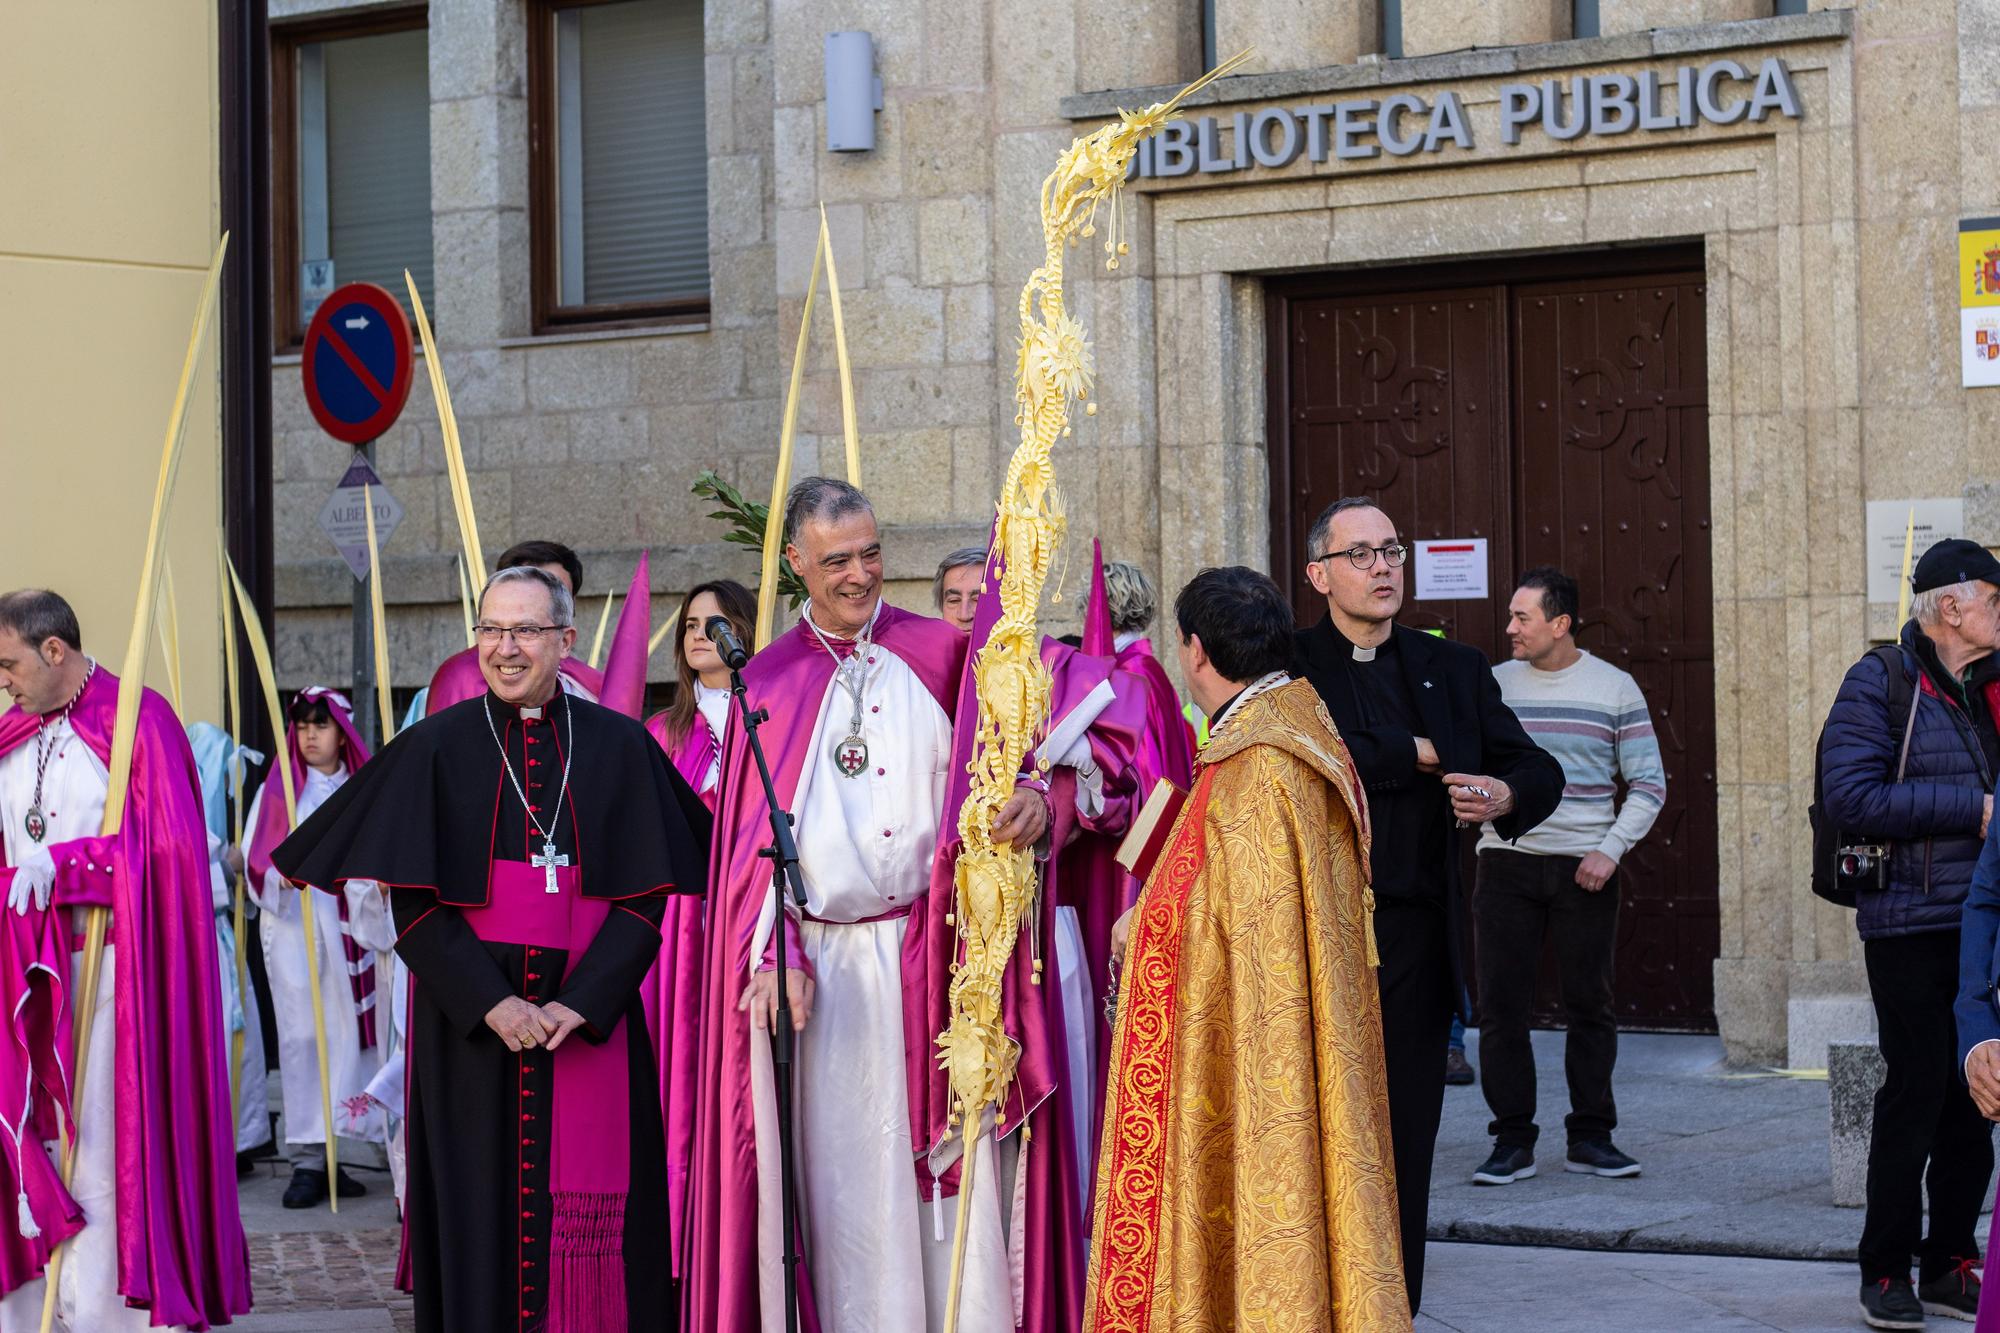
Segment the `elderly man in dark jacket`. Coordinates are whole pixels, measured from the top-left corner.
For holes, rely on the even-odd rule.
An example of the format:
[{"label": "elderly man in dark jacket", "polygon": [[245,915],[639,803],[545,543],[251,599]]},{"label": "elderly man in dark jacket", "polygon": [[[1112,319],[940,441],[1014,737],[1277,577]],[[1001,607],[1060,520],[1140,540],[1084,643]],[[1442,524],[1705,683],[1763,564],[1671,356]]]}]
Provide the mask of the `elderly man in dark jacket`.
[{"label": "elderly man in dark jacket", "polygon": [[[1872,1328],[1923,1328],[1925,1311],[1970,1319],[1977,1303],[1975,1226],[1993,1165],[1991,1132],[1960,1078],[1953,1008],[1959,990],[1962,911],[1994,806],[1994,773],[2000,766],[2000,662],[2000,562],[1975,542],[1953,539],[1931,546],[1913,570],[1912,620],[1903,627],[1896,667],[1871,652],[1848,670],[1821,739],[1822,787],[1827,813],[1840,827],[1890,845],[1884,884],[1858,894],[1857,919],[1887,1074],[1873,1109],[1864,1227],[1859,1246],[1863,1316]],[[1904,671],[1910,712],[1902,716],[1891,706],[1890,670]],[[1911,1254],[1919,1256],[1917,1291],[1911,1291]],[[1925,1188],[1929,1197],[1929,1236],[1922,1236]]]}]

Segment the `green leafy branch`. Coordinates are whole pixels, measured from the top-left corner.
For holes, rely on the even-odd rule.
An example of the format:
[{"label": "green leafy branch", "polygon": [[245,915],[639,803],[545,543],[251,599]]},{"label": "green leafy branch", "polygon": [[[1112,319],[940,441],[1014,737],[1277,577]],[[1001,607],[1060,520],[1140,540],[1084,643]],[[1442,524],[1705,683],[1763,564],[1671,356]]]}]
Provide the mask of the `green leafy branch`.
[{"label": "green leafy branch", "polygon": [[[691,488],[692,494],[721,506],[707,516],[728,525],[722,540],[753,550],[761,559],[769,517],[769,506],[749,499],[710,469],[703,469]],[[794,610],[806,600],[808,590],[786,562],[781,560],[778,565],[778,593]]]}]

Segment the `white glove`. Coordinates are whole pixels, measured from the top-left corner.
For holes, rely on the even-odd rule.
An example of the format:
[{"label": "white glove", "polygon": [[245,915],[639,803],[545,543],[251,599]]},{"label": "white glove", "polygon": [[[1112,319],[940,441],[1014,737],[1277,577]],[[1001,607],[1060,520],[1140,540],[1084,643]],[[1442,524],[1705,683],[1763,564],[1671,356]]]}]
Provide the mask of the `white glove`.
[{"label": "white glove", "polygon": [[8,896],[8,906],[19,916],[26,916],[31,899],[39,910],[46,911],[49,906],[56,877],[56,867],[49,849],[38,846],[31,850],[23,861],[16,867]]},{"label": "white glove", "polygon": [[1101,814],[1105,805],[1103,790],[1104,778],[1102,770],[1097,766],[1088,737],[1084,735],[1073,741],[1063,755],[1055,760],[1055,765],[1073,769],[1078,777],[1074,802],[1079,814],[1086,818],[1094,818]]}]

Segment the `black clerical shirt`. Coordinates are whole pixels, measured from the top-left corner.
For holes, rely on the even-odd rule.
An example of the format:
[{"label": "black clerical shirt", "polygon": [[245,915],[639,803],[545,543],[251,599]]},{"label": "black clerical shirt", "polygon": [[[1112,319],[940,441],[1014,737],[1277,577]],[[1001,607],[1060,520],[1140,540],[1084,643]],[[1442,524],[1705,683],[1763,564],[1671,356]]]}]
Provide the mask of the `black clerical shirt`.
[{"label": "black clerical shirt", "polygon": [[[1441,897],[1449,801],[1444,784],[1432,775],[1419,774],[1413,783],[1369,789],[1370,818],[1373,830],[1371,852],[1372,887],[1377,896],[1435,898]],[[1353,664],[1358,700],[1366,726],[1422,736],[1425,732],[1393,635],[1375,650],[1371,661],[1357,655]]]}]

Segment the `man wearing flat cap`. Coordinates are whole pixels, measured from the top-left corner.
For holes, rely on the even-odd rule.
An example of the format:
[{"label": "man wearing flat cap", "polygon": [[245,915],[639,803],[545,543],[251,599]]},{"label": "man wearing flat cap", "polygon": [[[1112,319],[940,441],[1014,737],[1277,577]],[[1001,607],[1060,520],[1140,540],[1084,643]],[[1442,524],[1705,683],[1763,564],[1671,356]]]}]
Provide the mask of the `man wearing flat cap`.
[{"label": "man wearing flat cap", "polygon": [[1847,671],[1821,736],[1819,762],[1822,814],[1840,830],[1838,842],[1873,849],[1865,874],[1849,876],[1887,1077],[1873,1105],[1864,1226],[1858,1247],[1863,1317],[1872,1328],[1923,1328],[1925,1312],[1971,1320],[1978,1301],[1976,1225],[1993,1167],[1991,1129],[1965,1083],[1953,1010],[1960,991],[1961,919],[1977,935],[1968,896],[1994,807],[1994,775],[2000,768],[2000,561],[1976,542],[1952,538],[1929,547],[1913,569],[1911,615],[1896,644],[1874,647]]}]

